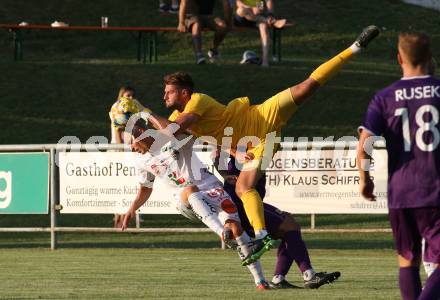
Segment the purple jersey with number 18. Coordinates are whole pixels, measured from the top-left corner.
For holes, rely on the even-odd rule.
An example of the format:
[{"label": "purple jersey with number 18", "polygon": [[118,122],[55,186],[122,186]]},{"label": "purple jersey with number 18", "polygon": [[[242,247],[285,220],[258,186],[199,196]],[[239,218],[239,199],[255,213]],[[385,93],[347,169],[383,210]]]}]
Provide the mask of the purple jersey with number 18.
[{"label": "purple jersey with number 18", "polygon": [[363,124],[360,128],[378,136],[382,135],[385,137],[388,156],[388,206],[393,209],[402,208],[429,207],[440,206],[440,123],[440,80],[430,76],[419,76],[403,78],[377,93],[370,103]]}]

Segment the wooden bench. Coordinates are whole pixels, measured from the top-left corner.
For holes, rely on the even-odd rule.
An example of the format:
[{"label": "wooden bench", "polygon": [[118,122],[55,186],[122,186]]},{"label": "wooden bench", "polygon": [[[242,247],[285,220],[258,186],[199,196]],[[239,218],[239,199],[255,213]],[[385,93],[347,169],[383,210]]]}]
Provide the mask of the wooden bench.
[{"label": "wooden bench", "polygon": [[[6,29],[12,34],[13,42],[13,57],[14,61],[23,61],[23,47],[24,35],[27,31],[34,30],[72,31],[120,31],[137,33],[136,39],[137,45],[137,61],[146,63],[147,59],[147,55],[150,63],[158,60],[158,54],[157,49],[159,32],[177,32],[177,27],[128,27],[110,26],[106,27],[96,26],[60,26],[54,27],[50,25],[27,25],[23,26],[15,24],[0,24],[0,28]],[[273,56],[279,61],[281,61],[281,39],[283,29],[279,29],[273,28],[272,35],[272,40],[273,44],[272,51]],[[237,31],[255,30],[255,28],[247,27],[234,27],[232,32]],[[290,27],[294,24],[289,24],[285,27]]]},{"label": "wooden bench", "polygon": [[176,28],[160,27],[126,27],[110,26],[106,27],[94,26],[63,26],[55,27],[48,25],[30,25],[22,26],[14,24],[0,24],[0,28],[5,29],[12,33],[13,39],[14,56],[14,61],[19,61],[23,60],[23,48],[24,32],[32,30],[42,30],[65,31],[118,31],[133,32],[137,33],[136,42],[137,40],[137,60],[146,63],[147,51],[149,55],[149,61],[152,62],[154,57],[157,62],[157,32],[165,32],[169,31],[176,32]]}]

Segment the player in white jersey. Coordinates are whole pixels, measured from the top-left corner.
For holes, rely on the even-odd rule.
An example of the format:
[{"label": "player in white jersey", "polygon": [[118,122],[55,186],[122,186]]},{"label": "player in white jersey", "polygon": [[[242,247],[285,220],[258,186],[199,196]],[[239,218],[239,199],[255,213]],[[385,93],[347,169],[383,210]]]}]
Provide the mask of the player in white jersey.
[{"label": "player in white jersey", "polygon": [[[139,180],[140,188],[135,199],[126,213],[123,221],[122,230],[126,228],[138,209],[147,201],[153,190],[153,185],[155,178],[165,181],[170,187],[176,189],[176,207],[181,207],[181,203],[187,208],[191,208],[201,221],[205,224],[226,242],[234,239],[239,247],[239,255],[242,260],[250,255],[252,242],[249,236],[242,229],[236,206],[232,201],[229,195],[224,191],[222,183],[213,175],[193,153],[193,143],[190,136],[180,135],[181,140],[169,140],[159,145],[151,135],[144,136],[147,130],[144,119],[138,119],[131,133],[133,139],[131,145],[132,150],[139,153],[136,159],[136,163],[140,176]],[[257,289],[269,289],[263,274],[260,262],[257,261],[247,266],[253,276]]]}]

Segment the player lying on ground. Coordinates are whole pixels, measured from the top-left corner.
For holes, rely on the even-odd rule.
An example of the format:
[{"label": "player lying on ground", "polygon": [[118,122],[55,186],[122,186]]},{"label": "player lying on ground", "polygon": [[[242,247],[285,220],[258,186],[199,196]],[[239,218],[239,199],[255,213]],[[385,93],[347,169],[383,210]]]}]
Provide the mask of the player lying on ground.
[{"label": "player lying on ground", "polygon": [[[239,255],[242,260],[250,255],[252,242],[247,233],[242,230],[237,210],[229,195],[223,190],[222,183],[206,169],[202,162],[192,155],[192,142],[181,144],[170,142],[155,150],[152,146],[156,140],[151,136],[140,136],[148,129],[144,120],[139,119],[133,129],[133,140],[131,144],[132,149],[140,154],[136,159],[136,163],[140,176],[140,188],[135,199],[126,213],[122,225],[122,231],[126,228],[138,209],[147,201],[153,190],[153,183],[156,177],[167,182],[169,186],[176,188],[177,201],[188,201],[198,218],[223,239],[227,240],[234,239],[239,246]],[[266,289],[268,285],[264,277],[260,263],[256,261],[247,266],[253,276],[258,289]]]},{"label": "player lying on ground", "polygon": [[[365,29],[351,46],[330,60],[320,66],[304,81],[287,89],[258,105],[250,105],[250,100],[246,97],[236,99],[230,102],[226,106],[207,95],[194,92],[194,82],[189,74],[180,72],[164,76],[164,99],[166,107],[174,111],[168,120],[154,114],[150,116],[149,121],[153,122],[157,119],[163,129],[172,122],[180,127],[176,133],[188,131],[198,137],[207,137],[208,143],[214,141],[224,149],[235,148],[240,143],[244,145],[253,140],[252,145],[249,149],[249,155],[253,157],[244,167],[237,180],[236,192],[242,201],[247,216],[255,231],[256,239],[261,239],[266,246],[254,254],[252,260],[258,259],[269,247],[274,245],[274,241],[267,232],[262,201],[255,187],[262,174],[261,169],[270,162],[273,155],[274,144],[269,141],[270,134],[280,136],[281,129],[301,105],[309,98],[328,80],[335,75],[346,62],[370,43],[379,33],[378,27],[370,26]],[[232,140],[230,145],[224,145],[223,141],[225,137]]]},{"label": "player lying on ground", "polygon": [[[388,199],[389,217],[398,256],[399,272],[399,285],[402,298],[406,300],[415,299],[423,300],[440,298],[440,239],[440,130],[439,126],[440,96],[440,80],[432,76],[434,67],[431,46],[431,40],[425,33],[403,33],[399,35],[397,60],[402,70],[402,78],[376,94],[370,103],[363,123],[361,127],[357,161],[360,172],[360,192],[368,200],[375,201],[374,184],[369,171],[373,137],[384,135],[388,156]],[[422,289],[419,267],[422,256],[421,245],[422,237],[425,241],[424,259],[435,264],[435,269],[426,281],[425,287]]]},{"label": "player lying on ground", "polygon": [[[263,203],[264,213],[268,232],[273,238],[282,240],[278,248],[276,266],[273,279],[269,284],[274,289],[296,288],[285,279],[294,260],[303,276],[305,288],[319,288],[322,284],[330,283],[339,278],[341,272],[335,272],[329,273],[321,272],[317,273],[313,268],[310,259],[307,248],[302,238],[300,226],[295,220],[292,215],[277,208],[267,203]],[[254,231],[245,213],[242,202],[235,192],[235,187],[236,179],[240,172],[236,165],[235,160],[231,159],[228,164],[228,170],[219,173],[225,177],[224,188],[229,194],[237,207],[243,229],[251,236],[254,236]],[[266,192],[266,179],[263,175],[256,184],[256,189],[263,200]]]}]

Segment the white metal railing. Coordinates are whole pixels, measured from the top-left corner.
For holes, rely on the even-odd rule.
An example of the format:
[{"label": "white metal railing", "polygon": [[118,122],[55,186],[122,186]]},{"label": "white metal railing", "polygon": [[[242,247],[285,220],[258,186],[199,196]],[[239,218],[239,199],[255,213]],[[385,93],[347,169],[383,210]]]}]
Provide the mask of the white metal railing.
[{"label": "white metal railing", "polygon": [[[57,227],[57,210],[59,210],[57,189],[59,185],[59,181],[56,175],[55,151],[96,151],[119,150],[128,150],[127,145],[119,144],[36,144],[26,145],[0,145],[0,153],[9,152],[28,152],[32,151],[43,152],[49,152],[50,156],[49,161],[49,187],[50,223],[50,227],[12,227],[0,228],[0,232],[50,232],[50,242],[52,251],[57,248],[57,232],[120,232],[120,229],[116,228],[88,227]],[[335,142],[329,142],[319,141],[317,142],[309,141],[307,142],[284,142],[280,144],[283,150],[304,149],[335,149]],[[209,228],[140,228],[127,228],[125,232],[147,233],[186,232],[210,232]],[[316,215],[311,213],[311,225],[310,229],[303,229],[302,232],[337,232],[341,233],[348,232],[362,232],[366,233],[373,232],[390,232],[390,229],[316,229],[315,225],[316,219]],[[345,144],[345,148],[354,149],[357,147],[357,142],[351,141]],[[381,140],[374,144],[375,148],[380,149],[385,148],[385,142]],[[207,146],[200,146],[195,149],[197,151],[206,151]]]}]

